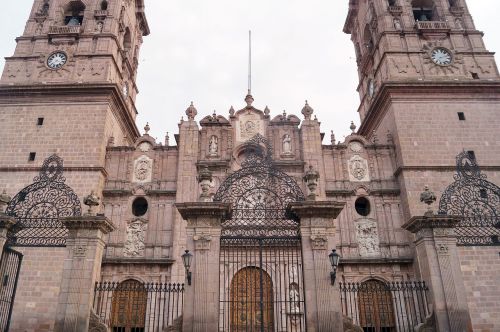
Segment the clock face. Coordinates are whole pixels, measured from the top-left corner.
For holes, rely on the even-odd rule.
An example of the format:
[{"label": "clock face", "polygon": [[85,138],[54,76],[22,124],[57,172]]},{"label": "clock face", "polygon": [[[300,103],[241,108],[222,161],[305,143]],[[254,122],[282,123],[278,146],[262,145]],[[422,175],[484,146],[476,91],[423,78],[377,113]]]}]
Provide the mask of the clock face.
[{"label": "clock face", "polygon": [[448,50],[444,48],[435,48],[431,53],[431,58],[434,63],[438,65],[445,66],[452,64],[453,58],[449,50]]},{"label": "clock face", "polygon": [[47,62],[47,66],[52,69],[59,69],[64,65],[66,64],[67,60],[67,56],[65,53],[61,52],[55,52],[48,57]]}]

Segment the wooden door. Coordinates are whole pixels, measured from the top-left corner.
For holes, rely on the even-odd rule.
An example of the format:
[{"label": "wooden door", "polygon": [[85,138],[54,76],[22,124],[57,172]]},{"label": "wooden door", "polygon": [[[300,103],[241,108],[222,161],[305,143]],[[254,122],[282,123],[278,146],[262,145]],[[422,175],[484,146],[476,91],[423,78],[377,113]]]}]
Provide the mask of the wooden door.
[{"label": "wooden door", "polygon": [[394,315],[391,292],[387,288],[385,284],[379,281],[374,280],[370,280],[361,285],[358,295],[358,302],[360,314],[360,324],[365,332],[395,332],[395,322]]},{"label": "wooden door", "polygon": [[255,332],[259,331],[274,332],[273,292],[272,281],[269,275],[264,271],[255,267],[249,267],[241,270],[234,276],[231,285],[231,332]]},{"label": "wooden door", "polygon": [[112,312],[112,332],[145,332],[145,321],[147,305],[147,293],[142,284],[135,280],[127,280],[120,284],[120,285],[113,295]]}]

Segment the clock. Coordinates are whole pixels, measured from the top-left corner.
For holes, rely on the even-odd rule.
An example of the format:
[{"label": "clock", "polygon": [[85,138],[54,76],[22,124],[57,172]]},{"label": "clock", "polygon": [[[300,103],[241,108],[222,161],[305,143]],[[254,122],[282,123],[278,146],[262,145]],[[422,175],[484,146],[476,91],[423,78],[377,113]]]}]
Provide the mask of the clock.
[{"label": "clock", "polygon": [[368,92],[370,97],[374,97],[373,96],[375,92],[375,85],[373,80],[371,79],[368,83]]},{"label": "clock", "polygon": [[434,63],[441,66],[446,66],[451,65],[453,61],[453,57],[450,51],[444,48],[436,48],[431,51],[431,58]]},{"label": "clock", "polygon": [[58,51],[53,53],[47,58],[47,65],[50,69],[54,69],[55,70],[59,69],[66,64],[67,60],[67,56],[64,52]]},{"label": "clock", "polygon": [[122,92],[124,97],[127,97],[129,93],[129,89],[127,83],[124,83],[122,87]]}]

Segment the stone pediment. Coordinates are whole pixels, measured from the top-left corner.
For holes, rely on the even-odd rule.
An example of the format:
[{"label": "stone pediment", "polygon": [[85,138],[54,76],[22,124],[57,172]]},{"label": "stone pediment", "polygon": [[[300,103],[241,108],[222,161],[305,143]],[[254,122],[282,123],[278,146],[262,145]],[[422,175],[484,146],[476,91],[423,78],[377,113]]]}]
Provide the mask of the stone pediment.
[{"label": "stone pediment", "polygon": [[203,126],[230,126],[230,122],[224,117],[225,116],[213,114],[205,117],[200,121],[200,125]]},{"label": "stone pediment", "polygon": [[295,125],[299,125],[301,121],[297,116],[293,115],[288,115],[287,117],[286,113],[279,115],[274,117],[271,121],[271,124],[275,125],[278,124],[284,124]]}]

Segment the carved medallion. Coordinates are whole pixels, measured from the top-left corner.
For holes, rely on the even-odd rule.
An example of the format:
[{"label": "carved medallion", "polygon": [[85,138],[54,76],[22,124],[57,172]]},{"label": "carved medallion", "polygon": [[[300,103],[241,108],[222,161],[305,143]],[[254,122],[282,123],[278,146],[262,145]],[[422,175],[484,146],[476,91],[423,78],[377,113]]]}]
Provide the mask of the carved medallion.
[{"label": "carved medallion", "polygon": [[152,172],[153,160],[144,155],[140,157],[134,162],[133,182],[150,182],[152,177]]},{"label": "carved medallion", "polygon": [[352,142],[349,146],[352,151],[356,153],[358,153],[363,150],[363,145],[362,147],[361,143],[357,142]]},{"label": "carved medallion", "polygon": [[258,134],[264,135],[262,121],[259,115],[254,113],[245,114],[240,115],[239,121],[237,123],[237,141],[242,142],[246,141],[252,138]]},{"label": "carved medallion", "polygon": [[141,152],[149,152],[151,148],[151,145],[149,143],[145,142],[144,142],[142,143],[138,146],[138,147]]},{"label": "carved medallion", "polygon": [[357,155],[352,157],[349,161],[349,170],[350,180],[353,181],[369,181],[368,166],[368,165],[367,161],[363,158]]}]

